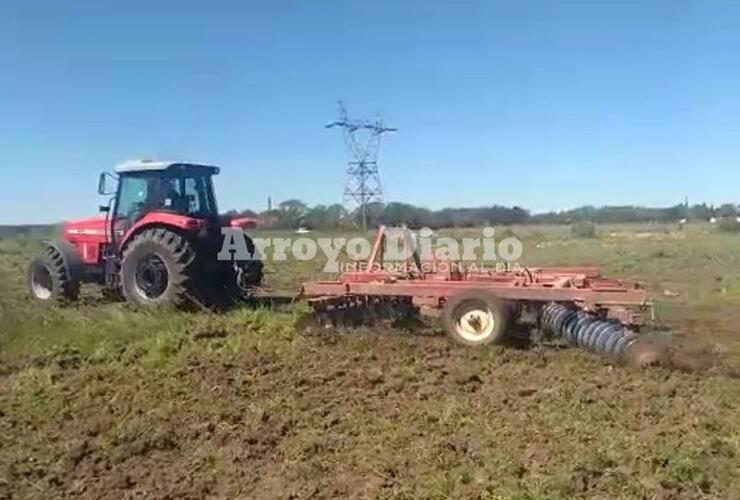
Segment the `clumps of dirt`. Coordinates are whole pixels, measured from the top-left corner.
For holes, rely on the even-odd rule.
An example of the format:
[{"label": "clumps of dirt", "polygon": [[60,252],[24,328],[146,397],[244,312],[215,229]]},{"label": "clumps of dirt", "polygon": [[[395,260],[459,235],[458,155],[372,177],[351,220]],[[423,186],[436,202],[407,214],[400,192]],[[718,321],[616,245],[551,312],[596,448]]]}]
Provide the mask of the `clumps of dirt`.
[{"label": "clumps of dirt", "polygon": [[687,372],[714,372],[723,375],[735,378],[740,377],[740,369],[725,362],[721,350],[714,345],[702,340],[690,338],[678,338],[669,347],[667,351],[668,366],[675,369]]},{"label": "clumps of dirt", "polygon": [[59,347],[44,355],[33,357],[29,361],[32,365],[37,367],[48,366],[54,366],[60,369],[77,369],[83,363],[84,359],[79,350],[71,347]]},{"label": "clumps of dirt", "polygon": [[215,318],[210,318],[206,321],[202,321],[188,329],[188,334],[194,339],[204,339],[223,338],[229,336],[229,328],[225,321],[219,320],[216,316]]},{"label": "clumps of dirt", "polygon": [[670,361],[669,351],[670,347],[670,339],[666,336],[662,338],[649,337],[637,338],[630,348],[626,360],[626,364],[636,367],[661,366],[670,367],[669,361]]},{"label": "clumps of dirt", "polygon": [[55,348],[44,354],[26,357],[9,363],[0,363],[0,377],[6,377],[29,368],[43,368],[48,367],[60,370],[72,370],[79,369],[85,361],[85,358],[78,349],[71,347],[64,346]]},{"label": "clumps of dirt", "polygon": [[110,453],[108,458],[111,464],[120,464],[133,457],[145,455],[154,450],[171,450],[177,448],[177,443],[174,431],[170,429],[137,437],[132,440],[124,442],[116,446]]},{"label": "clumps of dirt", "polygon": [[[441,336],[389,334],[383,330],[337,330],[328,335],[280,337],[270,340],[250,334],[237,352],[202,341],[150,370],[134,362],[52,365],[59,378],[14,382],[14,393],[0,383],[0,498],[65,497],[105,499],[140,498],[497,498],[614,498],[626,491],[646,491],[663,480],[671,498],[689,498],[684,492],[696,490],[697,470],[707,471],[709,494],[730,499],[734,484],[723,468],[737,453],[732,436],[737,401],[731,382],[711,374],[703,378],[674,371],[618,369],[579,349],[549,349],[519,350],[496,345],[477,351],[456,346]],[[220,335],[219,322],[205,319],[189,329],[189,335],[206,339]],[[727,456],[702,447],[715,441]],[[223,325],[229,335],[239,335],[234,326]]]},{"label": "clumps of dirt", "polygon": [[646,335],[635,342],[630,349],[626,362],[629,366],[640,367],[658,366],[679,371],[692,373],[711,372],[732,377],[740,377],[740,370],[724,362],[721,352],[713,345],[703,340],[673,335]]}]

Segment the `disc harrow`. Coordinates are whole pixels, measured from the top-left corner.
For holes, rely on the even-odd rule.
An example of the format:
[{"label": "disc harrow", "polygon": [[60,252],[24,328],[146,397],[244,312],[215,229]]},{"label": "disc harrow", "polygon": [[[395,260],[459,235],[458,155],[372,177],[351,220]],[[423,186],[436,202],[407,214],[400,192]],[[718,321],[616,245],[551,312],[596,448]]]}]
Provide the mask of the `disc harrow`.
[{"label": "disc harrow", "polygon": [[467,346],[480,346],[501,341],[510,327],[517,322],[538,322],[542,330],[592,352],[605,354],[618,362],[633,358],[642,344],[639,329],[646,312],[652,314],[652,304],[648,301],[646,291],[638,284],[601,276],[598,267],[539,267],[511,269],[467,269],[463,266],[438,266],[439,262],[423,263],[415,252],[406,267],[389,269],[383,261],[384,228],[380,226],[370,258],[355,270],[344,272],[337,279],[303,283],[302,291],[320,322],[325,325],[355,326],[420,314],[441,318],[445,330],[454,341]]},{"label": "disc harrow", "polygon": [[376,326],[386,323],[395,324],[416,314],[417,310],[409,299],[401,297],[363,296],[350,296],[348,297],[317,297],[309,300],[309,304],[318,323],[324,327],[343,327]]},{"label": "disc harrow", "polygon": [[540,327],[545,333],[562,338],[569,343],[593,352],[605,355],[619,362],[625,362],[628,358],[631,350],[639,338],[639,334],[628,328],[617,320],[605,320],[584,311],[553,302],[543,307],[540,320]]}]

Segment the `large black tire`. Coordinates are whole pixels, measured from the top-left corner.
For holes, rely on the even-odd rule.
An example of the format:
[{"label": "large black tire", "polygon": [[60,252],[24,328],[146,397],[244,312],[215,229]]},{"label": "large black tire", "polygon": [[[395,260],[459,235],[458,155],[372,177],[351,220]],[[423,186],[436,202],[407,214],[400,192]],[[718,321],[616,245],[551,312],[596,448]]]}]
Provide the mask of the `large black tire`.
[{"label": "large black tire", "polygon": [[196,255],[189,242],[177,233],[167,229],[157,228],[145,230],[135,236],[123,251],[121,270],[121,286],[123,294],[128,303],[136,307],[153,308],[175,308],[188,306],[193,299],[191,290],[194,273],[194,263]]},{"label": "large black tire", "polygon": [[[203,281],[207,284],[202,291],[206,298],[210,297],[209,303],[218,307],[229,307],[241,301],[250,299],[253,295],[261,289],[262,282],[264,275],[264,266],[262,261],[255,259],[254,260],[222,262],[222,273],[208,277]],[[245,235],[248,251],[253,255],[255,247],[250,237]]]},{"label": "large black tire", "polygon": [[218,271],[203,272],[198,286],[199,300],[203,306],[218,309],[227,309],[238,303],[251,298],[260,290],[263,274],[261,261],[256,260],[247,262],[223,262]]},{"label": "large black tire", "polygon": [[264,275],[264,266],[261,260],[254,260],[250,261],[237,263],[234,270],[235,275],[234,279],[236,284],[242,292],[248,295],[252,289],[258,288],[261,286]]},{"label": "large black tire", "polygon": [[505,303],[491,293],[484,290],[469,290],[452,297],[445,305],[443,309],[442,320],[445,331],[455,342],[463,345],[476,347],[500,342],[506,333],[510,317],[510,310]]},{"label": "large black tire", "polygon": [[53,302],[63,304],[72,302],[77,300],[79,295],[79,281],[70,268],[63,254],[51,244],[43,248],[42,254],[31,261],[27,273],[27,282],[29,294],[32,298],[40,302]]}]

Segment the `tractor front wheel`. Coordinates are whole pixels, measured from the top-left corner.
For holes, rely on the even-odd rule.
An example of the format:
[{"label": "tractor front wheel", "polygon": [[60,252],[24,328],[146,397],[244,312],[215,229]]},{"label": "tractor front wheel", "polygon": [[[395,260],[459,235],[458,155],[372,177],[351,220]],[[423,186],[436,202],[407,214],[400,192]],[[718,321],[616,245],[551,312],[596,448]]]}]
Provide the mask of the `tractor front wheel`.
[{"label": "tractor front wheel", "polygon": [[30,263],[27,274],[27,281],[29,293],[32,298],[41,302],[49,302],[66,303],[75,301],[78,297],[79,291],[79,282],[73,274],[61,252],[53,246],[49,245],[45,247],[40,256],[36,258]]},{"label": "tractor front wheel", "polygon": [[124,250],[121,267],[121,285],[123,294],[129,304],[139,307],[152,308],[169,308],[182,307],[188,304],[192,298],[190,291],[195,253],[187,240],[173,231],[165,229],[149,229],[135,236],[133,240]]},{"label": "tractor front wheel", "polygon": [[506,332],[509,321],[509,308],[498,297],[484,290],[469,290],[452,297],[444,306],[442,318],[444,328],[447,334],[458,343],[467,346],[480,346],[500,342]]}]

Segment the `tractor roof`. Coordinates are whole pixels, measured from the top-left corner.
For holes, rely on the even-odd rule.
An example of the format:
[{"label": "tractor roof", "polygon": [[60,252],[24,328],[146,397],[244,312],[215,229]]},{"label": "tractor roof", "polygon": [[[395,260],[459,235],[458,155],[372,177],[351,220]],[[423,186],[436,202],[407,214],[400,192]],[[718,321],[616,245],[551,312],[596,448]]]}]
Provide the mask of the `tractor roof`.
[{"label": "tractor roof", "polygon": [[197,168],[206,169],[212,174],[219,174],[219,168],[214,166],[183,162],[164,161],[144,160],[129,160],[115,167],[115,173],[127,173],[153,171],[164,171],[172,169],[179,169],[191,167]]}]

